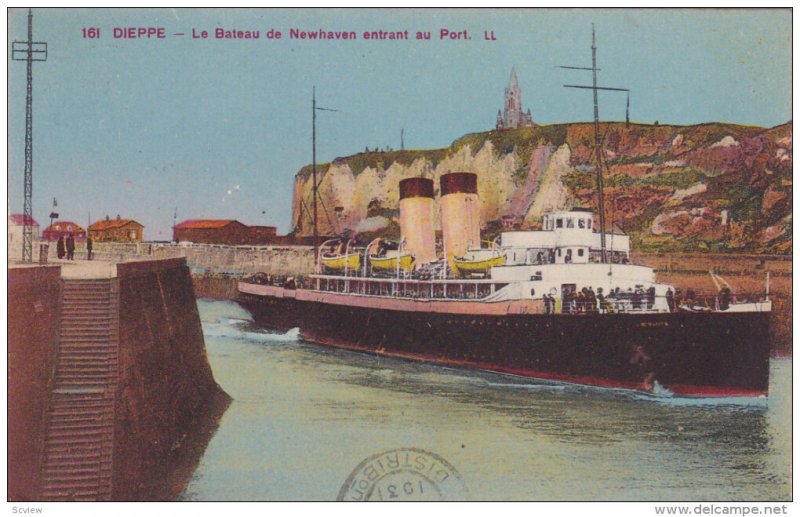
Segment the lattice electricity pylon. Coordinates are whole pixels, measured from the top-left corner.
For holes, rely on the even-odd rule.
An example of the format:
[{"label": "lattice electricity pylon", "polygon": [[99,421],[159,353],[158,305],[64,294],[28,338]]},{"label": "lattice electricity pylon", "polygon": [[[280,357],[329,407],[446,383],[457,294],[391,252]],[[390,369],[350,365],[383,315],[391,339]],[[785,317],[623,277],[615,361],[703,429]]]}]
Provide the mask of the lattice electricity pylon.
[{"label": "lattice electricity pylon", "polygon": [[32,13],[29,8],[28,17],[28,41],[14,41],[12,45],[12,60],[27,61],[27,88],[26,111],[25,149],[23,228],[23,249],[22,262],[32,262],[33,223],[32,204],[32,79],[32,62],[37,61],[47,61],[47,42],[33,42]]}]

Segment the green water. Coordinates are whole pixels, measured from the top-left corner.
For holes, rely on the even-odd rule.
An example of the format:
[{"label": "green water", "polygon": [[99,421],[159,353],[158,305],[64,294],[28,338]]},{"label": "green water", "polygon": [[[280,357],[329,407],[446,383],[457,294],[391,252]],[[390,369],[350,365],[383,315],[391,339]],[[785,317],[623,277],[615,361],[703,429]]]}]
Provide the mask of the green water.
[{"label": "green water", "polygon": [[779,359],[772,361],[770,398],[717,400],[659,399],[629,392],[558,384],[545,384],[518,378],[395,360],[320,347],[302,342],[293,331],[285,335],[266,334],[250,323],[248,314],[235,303],[200,300],[199,305],[210,360],[217,382],[234,398],[183,495],[183,500],[334,500],[353,469],[369,456],[396,448],[419,448],[443,458],[456,469],[473,500],[787,500],[791,499],[791,360]]}]

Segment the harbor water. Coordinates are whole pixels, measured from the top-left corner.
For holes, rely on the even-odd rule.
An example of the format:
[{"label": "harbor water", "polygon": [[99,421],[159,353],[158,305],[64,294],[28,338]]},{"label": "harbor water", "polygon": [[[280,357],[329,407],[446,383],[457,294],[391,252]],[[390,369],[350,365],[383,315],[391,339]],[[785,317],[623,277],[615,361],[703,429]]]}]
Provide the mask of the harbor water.
[{"label": "harbor water", "polygon": [[[791,359],[772,359],[769,398],[697,399],[647,395],[628,391],[534,381],[516,377],[385,358],[304,343],[295,331],[273,335],[254,326],[247,312],[233,302],[198,301],[209,358],[216,380],[233,399],[181,498],[202,501],[336,500],[350,475],[364,460],[386,451],[409,448],[446,461],[459,476],[469,500],[578,501],[769,501],[791,499]],[[441,498],[464,496],[441,487]]]}]

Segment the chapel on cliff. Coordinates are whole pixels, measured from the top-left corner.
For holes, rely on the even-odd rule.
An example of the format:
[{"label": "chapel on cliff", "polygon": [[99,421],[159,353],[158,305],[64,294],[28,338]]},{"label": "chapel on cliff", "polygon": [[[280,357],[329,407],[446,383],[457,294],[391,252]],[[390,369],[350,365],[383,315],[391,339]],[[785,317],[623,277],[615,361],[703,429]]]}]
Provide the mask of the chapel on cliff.
[{"label": "chapel on cliff", "polygon": [[513,67],[508,85],[505,90],[505,101],[503,110],[498,110],[496,126],[497,130],[509,129],[519,127],[533,125],[532,114],[530,108],[526,112],[522,113],[521,93],[515,69]]}]

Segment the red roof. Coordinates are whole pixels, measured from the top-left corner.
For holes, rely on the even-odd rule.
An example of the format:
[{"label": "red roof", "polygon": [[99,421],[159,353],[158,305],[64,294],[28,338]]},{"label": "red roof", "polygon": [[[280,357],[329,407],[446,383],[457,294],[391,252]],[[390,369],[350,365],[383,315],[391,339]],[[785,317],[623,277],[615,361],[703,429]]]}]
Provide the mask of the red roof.
[{"label": "red roof", "polygon": [[92,223],[89,227],[90,230],[101,231],[114,228],[119,228],[131,223],[141,226],[144,226],[134,220],[126,219],[110,219],[108,220],[102,220]]},{"label": "red roof", "polygon": [[[45,232],[77,232],[84,231],[84,228],[77,224],[71,221],[56,221],[45,229]],[[72,229],[70,231],[66,228],[71,225]],[[60,228],[56,230],[56,226],[59,226]]]},{"label": "red roof", "polygon": [[[9,218],[13,224],[20,226],[24,226],[26,218],[25,214],[10,214]],[[31,222],[32,226],[40,226],[33,218],[29,218],[30,222]]]},{"label": "red roof", "polygon": [[222,228],[232,223],[239,222],[234,220],[224,220],[202,219],[195,220],[187,220],[182,222],[175,226],[175,229],[217,229]]}]

